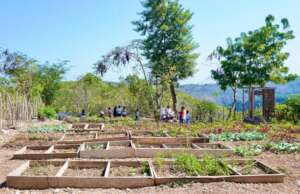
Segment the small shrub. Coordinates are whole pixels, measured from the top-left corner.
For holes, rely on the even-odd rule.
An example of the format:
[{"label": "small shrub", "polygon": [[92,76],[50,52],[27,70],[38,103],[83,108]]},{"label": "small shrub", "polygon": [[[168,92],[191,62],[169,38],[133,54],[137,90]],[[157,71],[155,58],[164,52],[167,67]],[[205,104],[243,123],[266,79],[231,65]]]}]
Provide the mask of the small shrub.
[{"label": "small shrub", "polygon": [[38,116],[40,119],[51,118],[51,119],[56,118],[56,112],[54,108],[50,107],[42,107],[44,108],[40,108],[38,111]]},{"label": "small shrub", "polygon": [[180,171],[184,172],[186,175],[191,176],[195,176],[199,175],[200,170],[201,172],[201,167],[200,162],[195,155],[186,153],[181,153],[183,154],[176,154],[175,157],[175,167]]},{"label": "small shrub", "polygon": [[226,175],[230,175],[230,170],[228,166],[226,161],[221,158],[217,158],[213,156],[207,154],[203,156],[203,160],[201,161],[200,162],[200,174],[206,176],[217,176]]}]

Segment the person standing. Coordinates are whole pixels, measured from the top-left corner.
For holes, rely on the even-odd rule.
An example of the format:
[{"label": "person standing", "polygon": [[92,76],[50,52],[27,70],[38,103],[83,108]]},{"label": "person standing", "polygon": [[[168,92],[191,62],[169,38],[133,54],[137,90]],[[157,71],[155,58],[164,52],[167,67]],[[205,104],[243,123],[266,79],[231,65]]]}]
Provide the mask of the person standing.
[{"label": "person standing", "polygon": [[182,105],[181,110],[179,113],[179,121],[181,124],[185,122],[184,121],[186,115],[186,111],[184,105],[183,107]]},{"label": "person standing", "polygon": [[111,118],[112,118],[112,112],[111,107],[108,107],[107,112],[108,117]]},{"label": "person standing", "polygon": [[186,111],[185,122],[188,127],[190,124],[191,116],[189,110]]},{"label": "person standing", "polygon": [[140,112],[138,108],[137,108],[135,112],[135,120],[138,121],[140,120]]}]

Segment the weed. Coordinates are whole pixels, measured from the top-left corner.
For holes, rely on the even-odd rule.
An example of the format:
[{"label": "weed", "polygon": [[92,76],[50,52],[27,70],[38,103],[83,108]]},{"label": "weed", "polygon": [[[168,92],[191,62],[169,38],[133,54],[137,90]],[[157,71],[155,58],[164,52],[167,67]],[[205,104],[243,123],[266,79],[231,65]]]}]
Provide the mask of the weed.
[{"label": "weed", "polygon": [[201,166],[200,170],[200,174],[203,175],[209,176],[224,175],[230,175],[230,170],[227,164],[227,163],[228,162],[221,158],[217,158],[213,156],[206,154],[205,154],[202,161],[200,161]]},{"label": "weed", "polygon": [[201,172],[201,167],[200,162],[195,155],[186,153],[180,153],[182,154],[177,154],[174,156],[175,160],[175,166],[178,170],[183,172],[189,176],[195,176],[199,175],[200,170]]},{"label": "weed", "polygon": [[150,173],[150,168],[147,161],[142,161],[141,163],[142,173],[144,176],[148,176],[152,173]]},{"label": "weed", "polygon": [[164,155],[161,153],[159,153],[155,155],[154,159],[154,163],[157,167],[157,168],[161,169],[163,167],[165,160],[164,159]]}]

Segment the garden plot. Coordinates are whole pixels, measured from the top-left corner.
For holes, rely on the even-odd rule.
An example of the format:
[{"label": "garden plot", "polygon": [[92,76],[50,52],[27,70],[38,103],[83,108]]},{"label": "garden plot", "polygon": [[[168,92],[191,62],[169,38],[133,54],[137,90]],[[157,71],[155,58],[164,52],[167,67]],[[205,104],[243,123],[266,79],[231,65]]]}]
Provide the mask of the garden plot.
[{"label": "garden plot", "polygon": [[98,132],[97,135],[97,140],[100,141],[114,141],[125,140],[129,140],[129,135],[127,131],[112,131],[110,132],[105,131],[101,132]]},{"label": "garden plot", "polygon": [[[156,159],[152,161],[140,160],[133,161],[123,160],[115,160],[103,161],[91,160],[87,161],[83,160],[66,160],[44,161],[27,161],[7,176],[7,186],[20,189],[32,189],[63,188],[69,187],[78,188],[132,188],[150,186],[178,182],[182,183],[187,182],[219,182],[223,181],[245,183],[276,183],[283,182],[284,175],[272,169],[259,161],[251,160],[256,168],[260,168],[260,170],[252,170],[251,173],[242,173],[245,165],[251,161],[247,160],[240,160],[236,161],[230,160],[219,160],[214,158],[199,160],[194,157],[186,159],[186,155],[182,155],[174,159],[165,160],[163,159]],[[186,161],[192,161],[192,163],[186,163]]]},{"label": "garden plot", "polygon": [[229,147],[219,143],[194,143],[193,145],[201,149],[230,149]]},{"label": "garden plot", "polygon": [[193,143],[207,143],[209,142],[209,138],[207,136],[203,135],[199,135],[196,137],[189,136],[189,137],[176,137],[169,136],[166,132],[166,136],[136,136],[132,135],[131,134],[130,139],[137,143],[145,143],[149,144],[153,143],[158,144],[165,144],[163,143],[169,144],[184,143],[188,142]]},{"label": "garden plot", "polygon": [[97,138],[97,133],[89,132],[83,132],[79,133],[66,133],[58,143],[63,144],[76,144],[84,142],[95,141]]},{"label": "garden plot", "polygon": [[91,143],[88,143],[84,144],[84,149],[87,150],[105,150],[107,147],[108,142],[95,142]]},{"label": "garden plot", "polygon": [[135,147],[138,148],[164,148],[163,144],[149,144],[143,143],[145,144],[135,144]]},{"label": "garden plot", "polygon": [[76,124],[72,124],[71,128],[74,129],[85,129],[86,128],[88,124],[84,123],[74,123]]},{"label": "garden plot", "polygon": [[20,133],[18,134],[7,143],[4,145],[3,146],[3,147],[8,148],[21,148],[25,145],[31,146],[50,145],[58,141],[62,138],[64,134],[62,133],[53,132],[49,133]]},{"label": "garden plot", "polygon": [[167,132],[161,130],[159,131],[130,131],[130,137],[168,137],[169,135],[168,136]]},{"label": "garden plot", "polygon": [[60,144],[62,145],[42,146],[26,146],[21,149],[18,151],[13,155],[13,159],[26,159],[35,160],[46,159],[65,158],[74,158],[78,157],[80,145],[78,144],[70,144],[64,145]]},{"label": "garden plot", "polygon": [[[80,152],[80,154],[79,154],[81,158],[131,158],[135,156],[134,153],[134,146],[131,140],[124,140],[122,141],[117,141],[101,142],[84,144],[83,148]],[[102,145],[104,146],[98,146],[100,147],[95,149],[91,149],[91,147],[95,147],[95,145]]]},{"label": "garden plot", "polygon": [[233,150],[230,148],[226,147],[221,144],[198,143],[197,144],[193,143],[171,143],[165,144],[147,143],[138,143],[134,142],[135,147],[135,157],[146,158],[152,158],[159,154],[163,155],[165,157],[171,157],[173,154],[178,153],[190,153],[194,154],[199,157],[200,157],[206,154],[210,154],[216,156],[223,156],[227,155],[228,156],[233,154]]},{"label": "garden plot", "polygon": [[59,172],[64,163],[64,161],[27,161],[24,163],[18,168],[12,172],[7,176],[7,185],[10,187],[18,188],[23,189],[42,189],[52,187],[56,187],[57,185],[57,181],[55,177]]},{"label": "garden plot", "polygon": [[242,160],[236,161],[232,160],[230,165],[231,167],[237,174],[242,175],[251,175],[270,174],[276,174],[276,171],[268,167],[262,163],[254,160]]},{"label": "garden plot", "polygon": [[25,146],[19,150],[13,154],[13,159],[43,159],[43,156],[48,152],[51,147],[52,146]]},{"label": "garden plot", "polygon": [[190,153],[194,154],[199,157],[203,156],[205,154],[209,154],[217,156],[222,156],[229,155],[233,154],[233,150],[224,146],[220,144],[207,144],[203,145],[199,144],[185,144],[181,143],[173,144],[167,144],[145,143],[136,143],[130,140],[123,141],[115,141],[88,143],[84,144],[79,154],[80,158],[103,158],[101,159],[110,158],[130,158],[134,157],[141,158],[154,158],[157,154],[161,154],[165,157],[171,157],[175,153]]},{"label": "garden plot", "polygon": [[[191,182],[201,182],[205,183],[210,182],[218,182],[225,181],[229,182],[248,183],[276,183],[283,182],[284,175],[275,170],[274,170],[258,161],[239,160],[240,163],[246,163],[253,162],[259,170],[254,168],[253,173],[245,174],[241,174],[240,170],[244,171],[242,166],[237,169],[231,165],[224,163],[223,164],[218,161],[219,165],[216,169],[216,164],[212,164],[211,162],[200,160],[197,167],[197,162],[193,162],[193,166],[185,166],[186,163],[174,160],[160,160],[149,163],[153,168],[154,179],[156,185],[180,182],[180,183]],[[230,160],[229,163],[234,162]]]},{"label": "garden plot", "polygon": [[93,123],[91,124],[79,124],[77,127],[75,124],[75,127],[76,128],[72,127],[67,131],[70,132],[78,132],[76,133],[85,132],[96,132],[103,131],[104,127],[104,124],[102,123]]}]

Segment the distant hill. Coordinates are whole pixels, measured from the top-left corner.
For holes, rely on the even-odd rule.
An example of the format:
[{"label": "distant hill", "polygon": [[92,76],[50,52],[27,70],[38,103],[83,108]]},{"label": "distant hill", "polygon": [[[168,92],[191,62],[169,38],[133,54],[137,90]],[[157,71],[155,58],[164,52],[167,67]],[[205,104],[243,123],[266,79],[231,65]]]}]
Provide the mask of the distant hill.
[{"label": "distant hill", "polygon": [[[222,91],[217,84],[202,84],[204,85],[196,84],[185,84],[187,85],[183,85],[178,88],[179,90],[187,93],[196,98],[201,99],[207,100],[215,102],[219,104],[229,106],[232,101],[232,94],[231,90]],[[279,103],[284,102],[288,95],[300,93],[300,77],[299,77],[294,81],[290,82],[284,85],[282,85],[268,84],[268,86],[277,88],[276,89],[276,102]],[[239,110],[241,107],[242,97],[242,93],[240,90],[238,93],[238,104]],[[247,96],[245,96],[245,99],[247,99]],[[258,104],[259,106],[259,101]]]}]

